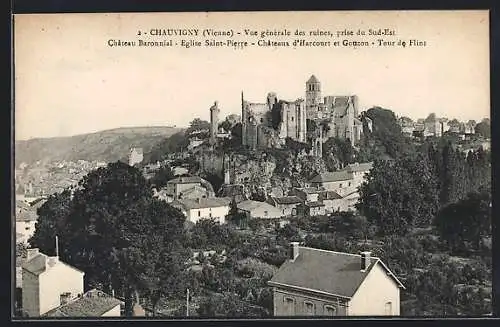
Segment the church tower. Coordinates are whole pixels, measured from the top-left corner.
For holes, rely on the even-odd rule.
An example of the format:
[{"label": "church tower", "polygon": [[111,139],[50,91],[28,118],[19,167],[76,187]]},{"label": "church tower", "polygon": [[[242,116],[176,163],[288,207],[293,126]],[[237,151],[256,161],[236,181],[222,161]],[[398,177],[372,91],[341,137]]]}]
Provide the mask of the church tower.
[{"label": "church tower", "polygon": [[319,80],[317,79],[315,75],[312,75],[306,83],[306,107],[318,106],[322,101],[321,94],[321,84]]}]

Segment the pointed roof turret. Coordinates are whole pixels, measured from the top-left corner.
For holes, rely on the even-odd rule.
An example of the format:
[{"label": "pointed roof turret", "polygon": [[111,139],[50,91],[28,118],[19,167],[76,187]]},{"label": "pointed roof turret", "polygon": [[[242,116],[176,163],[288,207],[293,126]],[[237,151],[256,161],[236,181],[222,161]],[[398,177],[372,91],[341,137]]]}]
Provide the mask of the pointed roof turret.
[{"label": "pointed roof turret", "polygon": [[312,75],[307,82],[308,83],[320,83],[319,81],[315,75]]}]

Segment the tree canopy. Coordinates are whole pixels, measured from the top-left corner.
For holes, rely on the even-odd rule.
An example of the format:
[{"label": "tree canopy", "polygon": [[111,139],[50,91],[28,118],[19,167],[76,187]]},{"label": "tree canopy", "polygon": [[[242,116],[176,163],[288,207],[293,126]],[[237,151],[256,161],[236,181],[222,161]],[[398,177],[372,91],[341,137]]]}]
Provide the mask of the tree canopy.
[{"label": "tree canopy", "polygon": [[[177,269],[182,269],[186,254],[182,248],[184,217],[181,212],[162,201],[153,198],[148,184],[139,170],[120,162],[115,162],[91,172],[79,182],[79,187],[72,196],[70,190],[53,195],[38,210],[39,218],[34,235],[29,241],[32,247],[39,247],[43,253],[53,254],[55,246],[54,239],[56,234],[59,238],[61,259],[85,272],[86,286],[100,286],[106,291],[113,289],[124,296],[127,310],[130,312],[135,293],[171,292],[176,289],[168,286],[177,283],[174,279],[180,278]],[[166,262],[177,262],[167,266]]]}]

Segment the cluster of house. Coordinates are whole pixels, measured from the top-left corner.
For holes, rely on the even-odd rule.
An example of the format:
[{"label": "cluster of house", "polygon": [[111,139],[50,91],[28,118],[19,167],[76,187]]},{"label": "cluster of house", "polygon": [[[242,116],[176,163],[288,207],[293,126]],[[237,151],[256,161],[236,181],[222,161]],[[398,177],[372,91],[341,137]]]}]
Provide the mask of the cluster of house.
[{"label": "cluster of house", "polygon": [[[371,256],[371,252],[365,251],[358,254],[343,253],[300,246],[298,242],[292,242],[290,246],[289,257],[267,284],[273,289],[273,316],[395,316],[400,314],[400,291],[405,287],[388,267],[379,258]],[[83,272],[61,261],[57,257],[51,257],[38,252],[38,249],[30,249],[27,260],[22,268],[22,307],[25,314],[31,317],[115,317],[121,316],[122,301],[97,289],[83,292]],[[134,311],[137,316],[145,313],[137,305]]]},{"label": "cluster of house", "polygon": [[440,137],[447,132],[459,135],[463,140],[468,136],[475,134],[475,130],[476,122],[471,120],[465,123],[454,120],[449,120],[446,118],[437,118],[432,115],[425,119],[419,119],[415,122],[407,118],[403,117],[398,120],[403,133],[408,136],[427,137]]},{"label": "cluster of house", "polygon": [[[367,251],[356,254],[336,252],[301,246],[296,242],[291,242],[289,256],[268,283],[273,293],[273,312],[276,317],[289,316],[396,316],[400,314],[400,291],[405,287],[385,264],[379,258],[371,256],[371,252]],[[49,256],[36,249],[28,249],[27,257],[21,268],[22,272],[16,281],[21,293],[21,299],[17,305],[25,317],[35,318],[118,317],[123,316],[124,301],[98,289],[92,289],[84,292],[84,272],[60,260],[58,256]],[[147,312],[137,303],[133,309],[134,316],[145,316]],[[210,257],[216,254],[206,250],[202,256]],[[194,257],[195,262],[202,252],[197,252]],[[225,252],[221,254],[219,261],[223,262]],[[194,269],[195,265],[189,268]]]},{"label": "cluster of house", "polygon": [[225,223],[226,217],[229,213],[231,201],[235,200],[238,211],[245,214],[248,218],[271,219],[284,219],[295,216],[317,216],[335,212],[355,210],[355,206],[359,198],[358,188],[363,183],[365,176],[372,167],[372,163],[354,163],[338,171],[321,173],[310,180],[308,187],[295,188],[291,189],[286,196],[278,196],[268,195],[266,201],[251,201],[245,193],[243,185],[223,185],[219,193],[220,197],[216,197],[213,188],[209,182],[197,176],[188,176],[178,177],[168,181],[166,187],[159,190],[154,189],[154,196],[169,203],[183,212],[189,222],[194,223],[201,219],[214,219],[220,223]]}]

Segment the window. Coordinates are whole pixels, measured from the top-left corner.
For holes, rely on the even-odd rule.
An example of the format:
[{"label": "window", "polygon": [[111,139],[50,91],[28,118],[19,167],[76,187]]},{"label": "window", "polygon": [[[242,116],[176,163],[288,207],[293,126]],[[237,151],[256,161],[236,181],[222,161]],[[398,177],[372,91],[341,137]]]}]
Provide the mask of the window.
[{"label": "window", "polygon": [[350,183],[349,181],[348,186],[351,186],[351,182]]},{"label": "window", "polygon": [[209,218],[212,218],[212,213],[210,211],[209,216]]},{"label": "window", "polygon": [[308,301],[304,301],[304,311],[305,315],[314,315],[314,305],[313,303]]},{"label": "window", "polygon": [[392,312],[392,302],[387,302],[385,305],[385,315],[390,315],[394,314]]},{"label": "window", "polygon": [[263,118],[260,118],[260,123],[263,123],[264,119],[263,121]]},{"label": "window", "polygon": [[297,215],[297,210],[298,209],[294,208],[292,210],[292,215],[295,216]]},{"label": "window", "polygon": [[268,211],[264,211],[264,216],[268,216]]},{"label": "window", "polygon": [[339,188],[342,188],[342,183],[340,183],[339,186]]},{"label": "window", "polygon": [[294,121],[294,117],[292,115],[291,119],[292,123]]},{"label": "window", "polygon": [[24,230],[30,230],[30,227],[28,226],[24,228],[26,229]]},{"label": "window", "polygon": [[335,307],[329,305],[325,305],[324,310],[326,316],[336,316],[337,312],[335,311],[337,311]]},{"label": "window", "polygon": [[284,299],[285,305],[285,312],[284,312],[286,316],[293,316],[295,313],[295,303],[294,299],[289,297],[285,297]]},{"label": "window", "polygon": [[198,217],[202,216],[201,215],[201,210],[198,210]]}]

